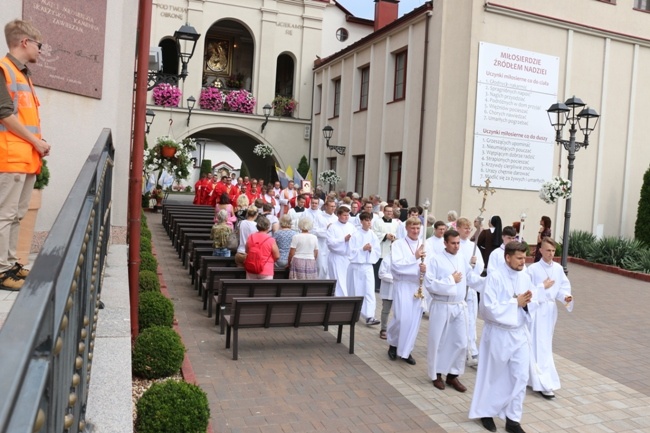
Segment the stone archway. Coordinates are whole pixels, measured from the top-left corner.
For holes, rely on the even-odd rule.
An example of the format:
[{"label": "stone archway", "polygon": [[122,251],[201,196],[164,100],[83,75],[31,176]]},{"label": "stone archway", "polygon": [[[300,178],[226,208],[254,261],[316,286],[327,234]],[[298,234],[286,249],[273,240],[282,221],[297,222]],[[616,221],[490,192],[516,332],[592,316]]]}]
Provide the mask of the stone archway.
[{"label": "stone archway", "polygon": [[[262,178],[267,182],[276,180],[277,176],[275,170],[275,166],[278,162],[276,154],[266,158],[261,158],[253,153],[253,147],[261,142],[267,144],[271,144],[262,139],[235,127],[217,126],[212,126],[192,134],[189,136],[198,140],[202,140],[206,143],[206,148],[203,153],[205,160],[211,154],[210,147],[214,150],[220,146],[224,146],[233,151],[246,166],[251,177]],[[236,169],[240,168],[228,161],[223,161],[230,164]],[[219,161],[211,161],[215,163]]]}]

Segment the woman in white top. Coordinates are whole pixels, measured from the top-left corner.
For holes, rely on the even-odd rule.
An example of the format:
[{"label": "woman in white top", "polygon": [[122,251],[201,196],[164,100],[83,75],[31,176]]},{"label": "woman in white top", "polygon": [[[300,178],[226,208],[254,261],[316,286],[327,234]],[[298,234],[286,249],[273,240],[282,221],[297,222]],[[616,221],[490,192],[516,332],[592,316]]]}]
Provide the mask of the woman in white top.
[{"label": "woman in white top", "polygon": [[311,218],[301,218],[298,223],[298,228],[302,231],[291,238],[291,244],[288,258],[289,268],[289,279],[310,280],[318,279],[318,270],[316,260],[318,253],[318,241],[317,237],[309,232],[313,227],[313,222]]},{"label": "woman in white top", "polygon": [[239,267],[243,267],[243,264],[246,257],[246,246],[248,238],[251,234],[257,232],[257,226],[256,219],[258,215],[258,209],[254,206],[249,206],[246,212],[246,219],[240,222],[239,227],[239,232],[240,240],[236,255],[235,256],[235,262]]}]

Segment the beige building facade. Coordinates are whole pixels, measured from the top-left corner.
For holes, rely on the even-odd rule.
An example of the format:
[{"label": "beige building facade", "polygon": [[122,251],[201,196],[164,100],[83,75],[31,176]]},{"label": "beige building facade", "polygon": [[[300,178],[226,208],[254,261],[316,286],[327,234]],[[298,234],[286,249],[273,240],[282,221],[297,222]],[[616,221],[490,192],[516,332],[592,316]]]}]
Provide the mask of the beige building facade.
[{"label": "beige building facade", "polygon": [[[154,142],[157,136],[170,134],[179,139],[192,136],[206,143],[205,155],[209,155],[214,146],[225,146],[234,151],[246,166],[251,176],[271,180],[275,174],[275,165],[285,168],[289,165],[295,168],[303,155],[309,155],[313,82],[313,61],[325,53],[334,53],[353,41],[369,34],[372,30],[372,21],[355,18],[334,1],[305,0],[165,0],[154,2],[152,24],[151,45],[162,47],[163,71],[177,73],[180,67],[177,60],[170,57],[171,70],[165,65],[167,44],[176,29],[186,23],[194,27],[201,36],[188,66],[188,77],[178,85],[183,94],[180,107],[170,109],[154,105],[150,91],[148,108],[155,112],[156,116],[148,137],[149,142]],[[253,113],[248,114],[201,109],[199,103],[201,88],[215,86],[226,92],[241,89],[251,92],[256,101]],[[297,109],[289,116],[280,116],[272,112],[263,131],[261,126],[265,121],[263,107],[278,95],[294,99],[297,103]],[[273,158],[260,158],[253,153],[254,146],[261,143],[273,146]],[[188,123],[187,100],[192,95],[197,102]],[[190,184],[198,178],[198,170],[194,171]],[[214,61],[219,49],[219,61]]]},{"label": "beige building facade", "polygon": [[[313,137],[311,158],[319,172],[334,167],[343,179],[337,189],[356,190],[365,195],[377,193],[386,199],[406,197],[411,204],[432,203],[431,213],[443,220],[450,209],[474,219],[482,202],[475,188],[490,176],[497,192],[488,198],[486,216],[498,214],[507,225],[526,215],[524,239],[534,240],[541,215],[551,216],[555,237],[559,239],[564,218],[564,199],[551,206],[538,198],[540,185],[554,176],[567,177],[567,151],[554,143],[555,132],[545,111],[552,103],[577,95],[602,116],[589,139],[589,146],[576,153],[571,229],[589,230],[597,234],[632,237],[642,177],[650,162],[644,130],[650,107],[644,95],[650,94],[650,84],[642,76],[650,65],[650,16],[646,2],[636,0],[514,1],[463,1],[433,0],[339,52],[315,63]],[[327,124],[335,130],[328,144],[347,148],[342,156],[327,147],[321,131]],[[576,140],[583,141],[583,135],[578,131]],[[562,138],[568,139],[568,124]]]}]

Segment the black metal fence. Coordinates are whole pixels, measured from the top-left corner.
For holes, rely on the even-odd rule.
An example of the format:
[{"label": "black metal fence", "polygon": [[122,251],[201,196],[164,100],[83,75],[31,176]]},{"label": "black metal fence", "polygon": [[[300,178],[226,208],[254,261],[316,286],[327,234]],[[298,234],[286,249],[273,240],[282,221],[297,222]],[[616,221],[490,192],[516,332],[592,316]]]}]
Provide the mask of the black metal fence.
[{"label": "black metal fence", "polygon": [[99,299],[110,231],[110,222],[114,149],[110,129],[103,129],[69,194],[0,332],[0,433],[40,432],[45,433],[79,432],[85,430],[85,414],[92,363]]}]

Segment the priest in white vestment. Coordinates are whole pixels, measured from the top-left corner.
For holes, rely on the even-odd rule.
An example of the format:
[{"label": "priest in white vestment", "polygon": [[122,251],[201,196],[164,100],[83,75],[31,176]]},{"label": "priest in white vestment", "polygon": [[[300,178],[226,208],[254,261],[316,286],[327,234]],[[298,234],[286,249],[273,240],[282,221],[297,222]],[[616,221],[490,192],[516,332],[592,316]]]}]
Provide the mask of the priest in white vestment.
[{"label": "priest in white vestment", "polygon": [[430,253],[426,250],[420,234],[421,224],[419,218],[408,218],[405,223],[407,234],[405,238],[393,242],[391,249],[391,272],[393,276],[393,318],[388,325],[387,334],[387,339],[389,346],[388,355],[391,360],[395,360],[398,356],[412,366],[416,363],[411,354],[418,334],[422,315],[421,299],[414,297],[420,285],[420,275],[426,273],[426,265],[422,260]]},{"label": "priest in white vestment", "polygon": [[485,320],[479,348],[479,359],[475,387],[470,407],[469,418],[480,418],[484,428],[490,431],[496,431],[493,416],[506,420],[506,430],[515,433],[524,433],[520,425],[530,368],[530,344],[527,326],[534,311],[536,301],[534,297],[536,290],[524,268],[527,247],[523,244],[515,241],[507,244],[505,250],[505,266],[490,271],[484,286],[479,307],[481,316]]},{"label": "priest in white vestment", "polygon": [[349,296],[363,296],[364,298],[361,310],[361,315],[369,326],[381,324],[379,320],[375,319],[376,301],[373,265],[380,259],[380,247],[379,242],[374,232],[370,229],[372,222],[372,213],[364,211],[358,216],[362,226],[354,232],[351,237],[349,243],[349,253],[348,257],[350,262],[347,273],[347,287]]},{"label": "priest in white vestment", "polygon": [[[425,286],[431,295],[431,300],[429,316],[428,351],[427,359],[429,376],[437,389],[445,390],[445,382],[459,392],[465,392],[466,388],[457,377],[464,373],[468,344],[468,327],[467,306],[465,300],[467,286],[480,286],[483,282],[478,269],[474,270],[469,260],[460,251],[460,235],[456,230],[450,229],[443,234],[445,248],[441,253],[432,255],[427,261],[427,268]],[[441,379],[444,373],[446,380]]]},{"label": "priest in white vestment", "polygon": [[329,248],[328,267],[328,279],[336,280],[335,296],[348,296],[347,283],[347,272],[349,264],[349,241],[355,229],[352,225],[348,223],[349,217],[349,209],[344,206],[340,206],[336,212],[338,220],[329,226],[327,230],[327,247]]},{"label": "priest in white vestment", "polygon": [[543,238],[541,245],[542,259],[528,267],[527,271],[533,283],[538,288],[538,308],[531,314],[530,331],[532,342],[532,356],[536,364],[532,368],[528,384],[535,391],[539,392],[544,398],[551,399],[555,397],[554,391],[560,388],[559,376],[554,363],[552,347],[553,335],[558,313],[557,302],[561,302],[570,313],[573,309],[573,298],[571,294],[571,285],[561,265],[553,261],[556,249],[556,242],[550,238]]}]

